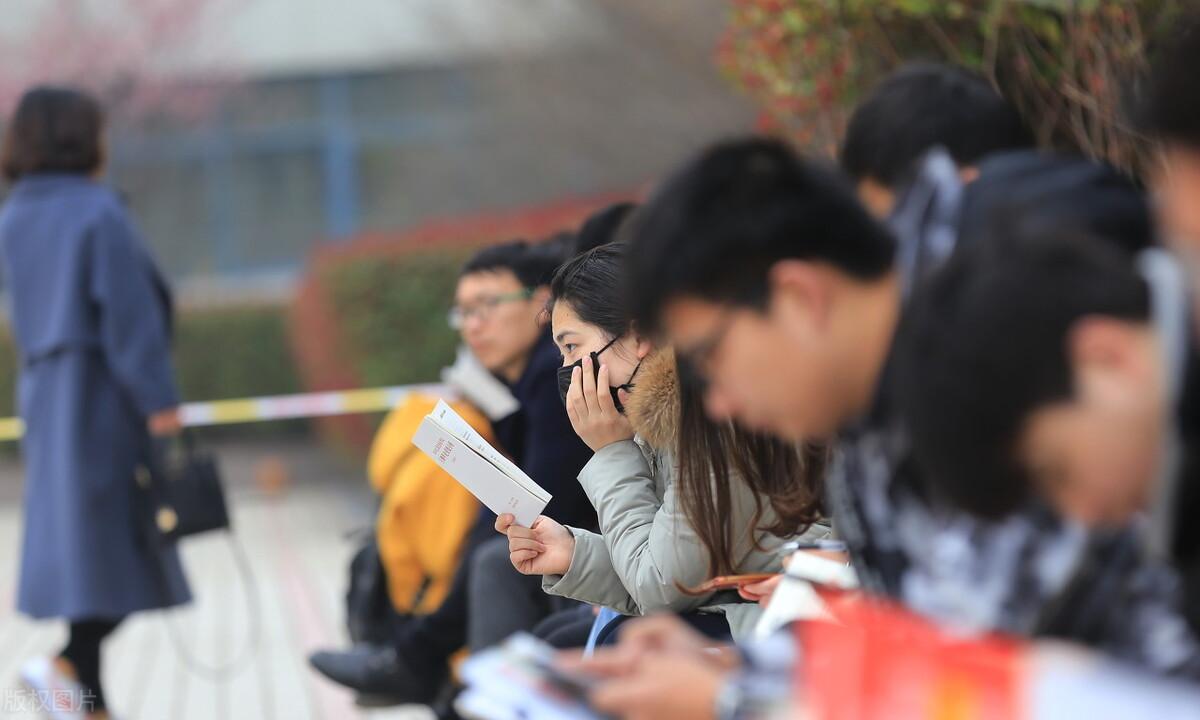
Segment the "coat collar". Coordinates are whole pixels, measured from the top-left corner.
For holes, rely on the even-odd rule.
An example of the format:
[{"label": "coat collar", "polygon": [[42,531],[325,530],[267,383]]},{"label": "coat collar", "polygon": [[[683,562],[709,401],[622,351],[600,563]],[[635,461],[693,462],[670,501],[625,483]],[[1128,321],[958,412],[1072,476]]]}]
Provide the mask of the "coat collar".
[{"label": "coat collar", "polygon": [[677,441],[680,412],[680,399],[675,356],[670,348],[652,353],[644,359],[626,405],[626,414],[636,433],[651,447],[659,451],[673,451]]}]

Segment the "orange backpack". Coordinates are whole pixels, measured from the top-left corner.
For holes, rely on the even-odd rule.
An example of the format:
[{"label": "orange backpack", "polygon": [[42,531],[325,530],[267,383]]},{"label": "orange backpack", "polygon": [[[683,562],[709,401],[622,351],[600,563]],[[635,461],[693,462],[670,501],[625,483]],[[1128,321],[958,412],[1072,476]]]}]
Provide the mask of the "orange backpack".
[{"label": "orange backpack", "polygon": [[[383,496],[376,527],[380,559],[386,573],[391,602],[399,613],[425,614],[437,609],[448,592],[459,561],[463,542],[479,514],[480,504],[471,494],[410,442],[423,419],[436,405],[438,398],[414,393],[391,412],[375,435],[369,457],[368,472],[371,484]],[[490,442],[494,442],[490,422],[470,404],[459,401],[450,404],[471,426]]]}]

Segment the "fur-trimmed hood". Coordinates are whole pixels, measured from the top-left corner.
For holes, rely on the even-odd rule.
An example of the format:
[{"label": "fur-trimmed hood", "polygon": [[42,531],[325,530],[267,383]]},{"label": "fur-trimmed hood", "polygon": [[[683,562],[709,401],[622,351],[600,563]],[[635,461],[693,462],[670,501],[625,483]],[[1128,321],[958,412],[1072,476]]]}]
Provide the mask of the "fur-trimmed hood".
[{"label": "fur-trimmed hood", "polygon": [[625,404],[627,417],[638,435],[646,444],[658,451],[675,452],[680,414],[680,393],[674,351],[668,347],[649,355],[643,360]]}]

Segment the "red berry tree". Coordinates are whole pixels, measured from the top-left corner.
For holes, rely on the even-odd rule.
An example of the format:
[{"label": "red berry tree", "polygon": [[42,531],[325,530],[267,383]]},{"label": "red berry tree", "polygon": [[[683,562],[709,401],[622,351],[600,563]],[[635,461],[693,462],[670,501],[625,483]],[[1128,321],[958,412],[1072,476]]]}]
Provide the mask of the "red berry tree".
[{"label": "red berry tree", "polygon": [[834,152],[849,112],[861,94],[883,75],[905,61],[921,59],[953,62],[981,71],[1017,104],[1043,145],[1078,150],[1131,169],[1138,168],[1144,147],[1122,118],[1122,91],[1144,66],[1146,43],[1188,4],[1180,0],[731,0],[730,21],[717,49],[719,66],[737,83],[761,103],[761,129],[781,132],[812,148]]}]

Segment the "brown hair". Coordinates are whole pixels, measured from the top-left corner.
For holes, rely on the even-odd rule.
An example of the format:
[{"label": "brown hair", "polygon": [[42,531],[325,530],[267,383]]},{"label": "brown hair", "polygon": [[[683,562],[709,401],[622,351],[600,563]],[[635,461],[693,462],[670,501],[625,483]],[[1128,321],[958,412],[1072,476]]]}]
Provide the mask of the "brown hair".
[{"label": "brown hair", "polygon": [[[759,531],[766,531],[779,537],[791,537],[801,533],[822,517],[822,484],[827,462],[827,449],[823,444],[786,442],[764,434],[748,432],[730,423],[714,423],[704,415],[702,384],[683,361],[676,361],[680,395],[679,420],[676,454],[678,466],[676,485],[680,503],[686,517],[709,553],[709,577],[737,572],[732,554],[739,533],[748,533],[756,540]],[[730,521],[732,511],[731,484],[743,481],[755,494],[756,511],[748,527],[733,527]],[[778,518],[769,526],[761,526],[767,505]]]},{"label": "brown hair", "polygon": [[102,139],[104,116],[99,102],[83,91],[64,87],[38,86],[26,92],[19,102],[13,117],[9,121],[0,153],[0,170],[8,180],[15,181],[27,175],[41,173],[91,174],[100,169],[103,160]]}]

